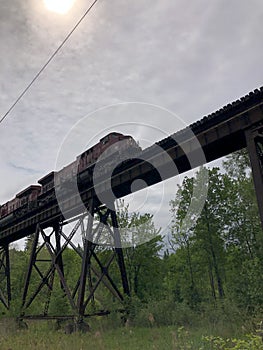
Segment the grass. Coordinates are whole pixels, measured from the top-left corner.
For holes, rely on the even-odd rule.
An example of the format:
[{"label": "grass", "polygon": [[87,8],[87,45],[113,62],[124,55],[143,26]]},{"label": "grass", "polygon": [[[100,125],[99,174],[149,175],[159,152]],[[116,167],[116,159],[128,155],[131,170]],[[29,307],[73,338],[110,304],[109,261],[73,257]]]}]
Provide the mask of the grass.
[{"label": "grass", "polygon": [[189,339],[185,339],[183,343],[180,338],[180,346],[179,348],[178,338],[176,330],[168,327],[163,328],[137,328],[125,329],[125,328],[102,332],[98,331],[86,334],[76,333],[69,335],[54,331],[29,330],[17,331],[13,333],[6,334],[1,336],[0,345],[1,350],[48,349],[61,349],[65,350],[80,349],[129,349],[187,349],[181,345],[189,343],[195,344],[195,348],[199,350],[200,340],[191,338],[191,343]]},{"label": "grass", "polygon": [[[183,327],[168,326],[164,327],[150,327],[146,328],[140,327],[116,327],[116,325],[112,325],[98,321],[91,325],[91,331],[85,334],[81,333],[65,334],[63,329],[56,331],[51,329],[52,323],[41,322],[29,324],[29,329],[19,330],[11,319],[0,320],[0,350],[23,350],[27,349],[48,350],[82,350],[86,349],[111,350],[129,350],[166,349],[185,350],[189,349],[198,350],[223,349],[220,347],[213,347],[209,341],[205,341],[203,338],[211,335],[209,328],[192,329],[188,330]],[[214,330],[213,336],[221,336],[227,338],[228,336],[235,337],[236,334],[229,335],[227,328],[218,330]]]},{"label": "grass", "polygon": [[176,345],[177,341],[176,336],[176,332],[172,328],[167,327],[163,328],[134,328],[128,329],[124,328],[102,332],[98,331],[94,331],[87,334],[76,333],[67,335],[57,331],[44,331],[35,329],[29,330],[18,331],[7,334],[1,336],[0,345],[1,350],[39,349],[37,350],[48,349],[78,350],[83,349],[112,349],[116,350],[121,349],[137,349],[179,349]]}]

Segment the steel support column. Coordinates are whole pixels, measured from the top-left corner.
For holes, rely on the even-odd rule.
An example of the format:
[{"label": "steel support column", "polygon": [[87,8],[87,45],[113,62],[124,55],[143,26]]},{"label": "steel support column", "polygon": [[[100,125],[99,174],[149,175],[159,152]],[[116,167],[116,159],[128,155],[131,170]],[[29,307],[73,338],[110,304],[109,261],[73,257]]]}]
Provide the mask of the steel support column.
[{"label": "steel support column", "polygon": [[[86,308],[89,302],[93,300],[94,301],[96,290],[102,282],[119,300],[123,301],[123,294],[130,296],[130,294],[128,282],[121,243],[117,217],[115,210],[111,210],[102,206],[95,206],[93,199],[89,202],[89,214],[87,226],[83,240],[83,250],[81,272],[79,284],[77,307],[78,307],[78,322],[79,324],[83,323]],[[96,252],[96,248],[103,242],[103,230],[109,233],[112,239],[113,246],[111,254],[107,262],[103,264]],[[120,273],[123,292],[122,294],[116,284],[110,276],[109,270],[110,266],[116,257]],[[95,273],[97,279],[93,286],[91,275]],[[100,269],[99,273],[94,270],[93,260]],[[87,280],[88,278],[88,288],[86,288]],[[114,202],[112,206],[114,209]],[[96,217],[97,220],[93,219]]]},{"label": "steel support column", "polygon": [[9,250],[9,244],[0,247],[0,300],[8,310],[10,306],[11,296],[10,274],[10,269]]},{"label": "steel support column", "polygon": [[111,217],[113,229],[114,237],[115,250],[117,255],[119,268],[120,270],[122,280],[123,290],[125,294],[129,296],[130,292],[128,282],[125,265],[122,247],[121,240],[118,223],[116,211],[115,210],[111,210]]},{"label": "steel support column", "polygon": [[[72,220],[75,225],[71,231],[66,233],[63,226],[68,222],[58,222],[53,224],[52,230],[49,229],[49,233],[42,229],[40,224],[37,226],[28,268],[22,301],[22,306],[21,319],[32,318],[44,318],[51,317],[59,319],[66,318],[76,320],[75,329],[83,330],[87,329],[83,318],[93,315],[105,315],[110,311],[103,309],[95,310],[95,295],[100,285],[104,285],[109,292],[117,299],[122,302],[124,299],[124,294],[129,295],[129,287],[125,267],[123,253],[120,243],[120,235],[118,227],[117,217],[115,211],[100,205],[95,206],[93,198],[88,205],[89,210],[89,214],[86,213]],[[49,303],[54,287],[54,277],[57,276],[66,301],[72,312],[68,315],[49,315]],[[79,266],[79,274],[74,281],[70,280],[65,277],[63,256],[64,250],[69,247],[81,258]],[[26,314],[30,306],[41,293],[43,304],[43,289],[47,289],[46,296],[46,301],[43,313],[36,315],[28,315]],[[116,259],[120,273],[120,277],[119,282],[113,281],[109,269],[114,260]],[[104,235],[105,232],[111,237],[112,247],[106,254],[101,254],[101,245],[104,241]],[[37,287],[32,291],[31,284],[33,271],[37,272],[36,276],[40,277],[40,281]],[[77,247],[72,240],[77,237],[77,232],[81,234],[77,238],[82,239],[83,245]],[[43,241],[40,245],[40,237],[42,237]],[[43,265],[48,266],[48,268],[43,269]],[[121,292],[119,285],[123,287]],[[45,259],[43,259],[43,252],[44,251]],[[36,283],[36,277],[33,282]],[[88,314],[87,307],[89,305]]]},{"label": "steel support column", "polygon": [[[88,218],[87,228],[86,233],[84,230],[83,243],[83,251],[81,269],[79,283],[78,298],[77,302],[78,314],[78,318],[77,322],[80,324],[84,322],[85,308],[85,299],[86,285],[88,274],[90,277],[91,260],[91,256],[93,247],[92,240],[93,240],[92,236],[94,216],[94,209],[93,200],[92,198],[89,204],[89,208],[90,214]],[[92,288],[92,286],[89,287]]]},{"label": "steel support column", "polygon": [[262,227],[263,229],[263,125],[259,125],[246,131],[246,137],[247,147],[250,159],[252,170],[255,189],[257,199],[258,203],[259,213],[261,221]]}]

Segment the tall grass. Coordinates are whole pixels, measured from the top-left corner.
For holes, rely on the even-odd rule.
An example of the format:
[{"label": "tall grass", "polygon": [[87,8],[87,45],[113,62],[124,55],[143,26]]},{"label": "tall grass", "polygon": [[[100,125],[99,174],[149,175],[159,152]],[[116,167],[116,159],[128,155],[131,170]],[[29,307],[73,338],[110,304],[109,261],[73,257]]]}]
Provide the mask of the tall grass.
[{"label": "tall grass", "polygon": [[[164,326],[158,326],[155,322],[153,314],[151,312],[151,322],[148,318],[148,327],[144,327],[132,326],[126,322],[125,326],[121,325],[120,321],[116,315],[99,319],[94,319],[90,320],[91,331],[88,333],[82,333],[64,334],[64,326],[59,330],[55,331],[55,322],[29,322],[29,328],[21,330],[17,326],[13,319],[2,319],[0,322],[0,350],[23,350],[27,349],[46,350],[72,350],[95,349],[101,350],[108,349],[118,350],[163,349],[185,350],[189,349],[198,350],[229,349],[255,350],[262,349],[261,347],[251,347],[260,343],[261,339],[250,336],[247,340],[237,341],[238,337],[243,339],[244,326],[239,329],[235,328],[235,335],[229,331],[229,324],[219,323],[217,328],[208,321],[206,325],[202,321],[199,327],[195,326],[179,326],[174,325]],[[210,333],[212,328],[215,333]],[[239,348],[237,344],[241,344]]]}]

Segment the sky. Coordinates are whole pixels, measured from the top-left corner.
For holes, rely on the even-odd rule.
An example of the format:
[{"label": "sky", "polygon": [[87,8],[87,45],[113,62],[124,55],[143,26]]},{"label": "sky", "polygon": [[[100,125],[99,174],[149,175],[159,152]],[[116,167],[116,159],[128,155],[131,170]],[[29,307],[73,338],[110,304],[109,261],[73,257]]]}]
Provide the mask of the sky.
[{"label": "sky", "polygon": [[[196,0],[185,1],[179,0],[111,0],[99,0],[60,51],[33,85],[0,126],[0,204],[11,199],[15,194],[58,166],[58,158],[68,164],[89,145],[93,144],[108,131],[118,131],[131,134],[144,147],[186,126],[262,85],[263,71],[262,64],[263,60],[262,31],[263,5],[262,0],[216,0],[212,1]],[[65,16],[47,10],[43,0],[0,0],[0,117],[4,114],[55,50],[91,4],[88,0],[76,0],[71,10]],[[176,179],[167,183],[166,195],[163,206],[157,210],[160,216],[160,225],[167,225],[168,201],[175,197]],[[162,191],[148,189],[148,207],[158,207]],[[70,138],[70,147],[64,146]],[[139,204],[136,198],[134,209]]]}]

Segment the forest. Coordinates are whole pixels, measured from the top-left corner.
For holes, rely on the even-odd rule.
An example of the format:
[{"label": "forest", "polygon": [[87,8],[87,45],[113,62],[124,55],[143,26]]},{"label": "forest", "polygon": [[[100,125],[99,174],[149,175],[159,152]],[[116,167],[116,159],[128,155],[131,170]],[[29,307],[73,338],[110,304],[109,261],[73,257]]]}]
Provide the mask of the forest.
[{"label": "forest", "polygon": [[[177,192],[175,198],[171,198],[170,205],[171,223],[169,227],[169,238],[162,237],[155,227],[152,216],[146,213],[136,213],[130,214],[127,206],[123,205],[119,213],[120,225],[137,227],[146,221],[145,232],[135,233],[153,235],[153,239],[146,243],[124,249],[124,256],[132,298],[125,301],[127,316],[124,322],[116,310],[120,307],[103,288],[98,289],[97,296],[89,308],[106,306],[114,312],[103,320],[96,318],[90,321],[93,330],[117,332],[116,329],[123,329],[123,333],[130,329],[146,329],[144,335],[156,329],[175,329],[178,345],[174,349],[262,349],[262,337],[263,273],[263,236],[248,156],[244,149],[231,155],[224,159],[221,167],[208,168],[209,182],[204,207],[195,225],[185,224],[185,217],[193,197],[194,189],[203,170],[199,169],[193,177],[185,177]],[[12,287],[12,307],[8,312],[1,306],[1,317],[5,319],[18,316],[21,304],[21,296],[33,237],[28,237],[24,250],[19,250],[14,246],[10,251]],[[69,314],[70,308],[57,281],[56,281],[49,307],[50,314]],[[74,281],[81,259],[68,247],[64,253],[65,274],[68,279]],[[193,346],[187,332],[200,332],[203,340],[211,347]],[[32,303],[31,313],[40,313],[43,306],[46,295],[44,290],[37,303]],[[111,265],[111,274],[120,286],[121,282],[116,264]],[[237,335],[242,340],[248,333],[250,338],[241,345],[234,339]],[[102,249],[99,253],[102,260],[107,258],[108,251]],[[38,284],[36,274],[32,282],[32,288]],[[161,345],[155,348],[169,348]]]}]

